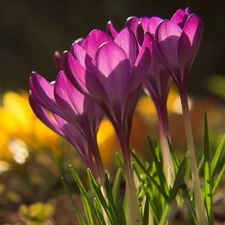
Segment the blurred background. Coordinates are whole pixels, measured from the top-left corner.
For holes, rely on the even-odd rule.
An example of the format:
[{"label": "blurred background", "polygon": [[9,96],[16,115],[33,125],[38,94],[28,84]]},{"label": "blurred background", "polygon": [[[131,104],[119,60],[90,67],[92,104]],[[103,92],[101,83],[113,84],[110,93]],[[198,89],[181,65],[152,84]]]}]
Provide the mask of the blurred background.
[{"label": "blurred background", "polygon": [[35,70],[45,77],[50,80],[54,80],[56,75],[52,59],[55,51],[63,51],[69,49],[74,40],[81,37],[85,37],[92,29],[98,28],[105,30],[108,21],[112,20],[116,28],[119,29],[123,26],[127,17],[132,16],[151,16],[156,15],[165,18],[170,18],[178,8],[183,8],[190,7],[192,11],[200,16],[204,23],[204,34],[202,44],[194,64],[191,71],[189,82],[189,93],[194,95],[199,94],[205,94],[205,90],[204,83],[206,78],[214,74],[225,74],[225,31],[224,27],[225,21],[224,13],[225,9],[225,1],[220,0],[212,1],[199,1],[194,0],[172,1],[159,0],[155,1],[145,0],[116,0],[112,1],[106,0],[66,0],[62,1],[56,0],[41,0],[37,1],[15,0],[6,0],[1,2],[0,27],[0,67],[1,71],[0,78],[0,92],[8,90],[18,90],[23,89],[28,90],[28,82],[31,71]]}]

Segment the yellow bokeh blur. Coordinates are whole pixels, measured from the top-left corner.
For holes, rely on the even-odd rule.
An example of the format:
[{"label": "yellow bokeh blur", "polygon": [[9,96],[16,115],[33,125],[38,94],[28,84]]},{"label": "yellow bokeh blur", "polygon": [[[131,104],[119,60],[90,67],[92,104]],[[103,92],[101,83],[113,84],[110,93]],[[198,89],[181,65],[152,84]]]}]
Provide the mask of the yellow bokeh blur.
[{"label": "yellow bokeh blur", "polygon": [[[62,138],[46,126],[36,117],[31,108],[28,101],[28,93],[24,91],[19,94],[11,91],[5,93],[2,100],[3,104],[0,108],[0,117],[1,115],[0,124],[0,160],[9,161],[9,162],[13,161],[13,151],[9,148],[18,144],[22,146],[15,148],[21,150],[26,147],[28,151],[37,151],[35,152],[45,151],[52,152],[50,153],[59,158],[62,153],[63,149],[60,149],[60,143],[62,142]],[[130,144],[131,148],[144,156],[149,152],[148,148],[147,136],[150,136],[154,140],[158,140],[158,134],[157,115],[153,101],[148,96],[144,95],[140,97],[140,98],[135,111],[132,124],[132,128]],[[120,151],[120,149],[116,134],[110,121],[105,118],[101,123],[97,137],[101,156],[105,167],[109,169],[115,166],[115,153]],[[176,89],[172,86],[168,99],[168,114],[180,113],[181,109],[179,96]]]},{"label": "yellow bokeh blur", "polygon": [[31,108],[28,101],[28,93],[24,91],[19,94],[11,91],[5,93],[2,100],[3,104],[0,108],[0,138],[0,160],[4,161],[8,161],[13,162],[13,157],[15,152],[12,149],[14,147],[16,152],[22,146],[15,146],[15,144],[22,144],[26,151],[40,151],[47,150],[53,153],[56,157],[60,156],[60,146],[61,138],[56,133],[51,130],[46,126],[36,117]]}]

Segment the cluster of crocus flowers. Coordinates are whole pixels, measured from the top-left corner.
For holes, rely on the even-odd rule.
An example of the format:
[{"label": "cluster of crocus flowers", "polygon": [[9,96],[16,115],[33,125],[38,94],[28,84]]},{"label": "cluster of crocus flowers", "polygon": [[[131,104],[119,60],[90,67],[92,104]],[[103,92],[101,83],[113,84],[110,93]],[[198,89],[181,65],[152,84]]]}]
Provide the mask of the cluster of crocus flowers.
[{"label": "cluster of crocus flowers", "polygon": [[[132,119],[142,88],[154,100],[159,120],[159,128],[165,169],[168,183],[172,187],[174,179],[174,171],[168,147],[168,141],[170,137],[166,104],[171,83],[174,79],[180,93],[184,112],[188,146],[191,159],[195,160],[187,101],[186,86],[187,76],[199,47],[202,35],[202,21],[187,9],[177,11],[169,21],[156,17],[131,18],[127,20],[125,27],[118,33],[110,22],[107,33],[97,29],[90,32],[86,38],[74,42],[70,50],[63,53],[62,58],[57,53],[55,60],[59,71],[55,82],[49,82],[35,72],[32,73],[30,81],[30,103],[37,116],[50,128],[70,141],[77,149],[86,164],[97,177],[98,175],[102,184],[104,180],[104,170],[96,139],[97,133],[103,114],[110,120],[118,137],[124,161],[126,187],[126,199],[128,207],[126,209],[126,221],[129,225],[142,223],[135,191],[135,187],[130,158],[130,140]],[[206,224],[206,217],[202,205],[204,205],[200,192],[199,182],[196,177],[197,173],[196,168],[192,167],[198,221],[200,225]]]}]

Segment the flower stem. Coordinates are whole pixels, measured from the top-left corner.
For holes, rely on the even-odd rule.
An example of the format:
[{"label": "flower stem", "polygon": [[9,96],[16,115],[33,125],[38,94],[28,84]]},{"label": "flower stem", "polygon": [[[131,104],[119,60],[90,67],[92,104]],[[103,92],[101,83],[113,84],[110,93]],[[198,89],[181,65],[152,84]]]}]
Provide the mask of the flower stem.
[{"label": "flower stem", "polygon": [[167,184],[172,188],[175,178],[175,174],[174,167],[170,151],[168,142],[168,138],[170,141],[169,127],[168,116],[166,107],[166,103],[164,104],[155,104],[156,106],[158,116],[159,130],[160,140],[162,151],[163,163],[166,176]]},{"label": "flower stem", "polygon": [[116,130],[120,144],[124,160],[125,175],[126,187],[125,198],[126,196],[126,224],[133,225],[141,225],[142,221],[138,204],[136,193],[136,188],[133,175],[133,171],[131,165],[130,154],[129,141],[129,137],[127,136],[125,127],[123,125],[119,125]]},{"label": "flower stem", "polygon": [[187,95],[186,86],[184,84],[180,89],[178,86],[179,90],[181,99],[182,108],[183,112],[185,129],[187,142],[187,148],[188,146],[190,164],[192,175],[193,184],[196,207],[196,210],[198,225],[207,225],[208,223],[207,217],[204,205],[204,201],[203,196],[201,189],[198,171],[197,164],[196,156],[195,153],[194,144],[192,131],[190,114],[189,109]]},{"label": "flower stem", "polygon": [[89,141],[93,154],[94,158],[97,171],[97,174],[100,181],[101,186],[104,187],[104,183],[105,175],[104,168],[100,153],[98,146],[97,141],[95,137],[89,139],[92,139]]}]

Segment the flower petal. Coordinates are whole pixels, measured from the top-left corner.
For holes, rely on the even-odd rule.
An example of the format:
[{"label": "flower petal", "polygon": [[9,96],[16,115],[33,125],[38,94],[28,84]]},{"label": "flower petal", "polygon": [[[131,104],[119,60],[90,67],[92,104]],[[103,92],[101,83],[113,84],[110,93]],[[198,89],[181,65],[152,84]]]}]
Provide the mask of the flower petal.
[{"label": "flower petal", "polygon": [[160,22],[164,21],[160,18],[158,17],[154,17],[150,18],[150,19],[148,23],[147,28],[145,31],[149,32],[154,38],[155,34],[157,28],[160,23]]},{"label": "flower petal", "polygon": [[145,33],[147,30],[148,24],[150,20],[150,18],[148,17],[141,17],[140,20],[141,23],[144,31]]},{"label": "flower petal", "polygon": [[137,58],[134,66],[132,76],[129,85],[129,93],[132,92],[139,86],[147,72],[150,66],[152,60],[154,49],[153,44],[153,40],[150,34],[148,33],[146,33],[144,37],[144,41],[139,54]]},{"label": "flower petal", "polygon": [[57,114],[62,117],[64,117],[64,116],[58,106],[55,101],[54,94],[54,85],[45,80],[44,78],[37,73],[35,72],[34,71],[31,75],[30,80],[30,89],[32,93],[33,96],[40,105],[46,109],[52,112]]},{"label": "flower petal", "polygon": [[181,9],[177,10],[170,20],[171,21],[175,23],[183,29],[184,26],[188,18],[191,14],[191,12],[187,7],[185,10]]},{"label": "flower petal", "polygon": [[162,59],[166,67],[171,71],[171,70],[176,73],[179,69],[178,54],[178,45],[180,36],[182,32],[181,28],[176,24],[168,20],[163,20],[165,21],[161,22],[157,28],[155,35],[155,45],[156,43],[157,52]]},{"label": "flower petal", "polygon": [[114,42],[124,50],[130,62],[130,65],[133,66],[137,57],[138,53],[138,45],[135,37],[133,32],[130,29],[126,28],[125,28],[118,34],[114,40]]},{"label": "flower petal", "polygon": [[56,68],[58,72],[62,70],[63,70],[62,59],[61,60],[61,55],[57,50],[54,55],[54,63]]},{"label": "flower petal", "polygon": [[108,99],[112,102],[122,102],[126,94],[127,89],[130,78],[131,72],[130,64],[127,58],[127,56],[123,49],[114,43],[106,43],[100,47],[96,54],[95,61],[93,62],[98,70],[95,74],[97,78],[104,88],[108,96]]},{"label": "flower petal", "polygon": [[199,17],[194,14],[192,14],[188,19],[185,25],[179,41],[178,52],[180,67],[185,70],[185,73],[188,73],[191,66],[194,60],[200,45],[202,37],[203,31],[203,24]]},{"label": "flower petal", "polygon": [[144,90],[154,101],[155,102],[166,102],[168,95],[169,89],[173,80],[167,68],[163,65],[162,64],[155,61],[153,61],[148,72],[148,73],[143,80],[143,86]]},{"label": "flower petal", "polygon": [[84,67],[85,67],[91,63],[92,59],[86,52],[78,43],[74,42],[71,48],[71,52],[75,59]]},{"label": "flower petal", "polygon": [[73,122],[75,116],[77,115],[81,115],[85,112],[83,107],[84,103],[84,95],[79,92],[70,82],[66,76],[63,71],[57,76],[54,89],[55,98],[58,105],[65,114],[70,117]]},{"label": "flower petal", "polygon": [[[69,123],[56,115],[55,114],[55,119],[61,128],[63,132],[63,136],[73,145],[82,157],[83,157],[84,161],[86,160],[85,158],[88,152],[87,153],[88,148],[87,147],[87,143],[85,139],[78,129],[74,126]],[[88,153],[91,154],[91,152]]]},{"label": "flower petal", "polygon": [[63,56],[64,62],[64,71],[68,78],[71,82],[82,94],[90,96],[96,99],[102,99],[106,98],[106,94],[104,90],[104,89],[100,83],[95,77],[95,76],[83,67],[79,62],[75,60],[71,53],[67,52],[65,52]]},{"label": "flower petal", "polygon": [[129,28],[132,32],[136,35],[138,23],[140,22],[140,19],[137,17],[130,17],[128,18],[127,19],[125,25],[125,27]]},{"label": "flower petal", "polygon": [[96,52],[100,46],[104,43],[108,42],[112,42],[113,41],[111,37],[104,32],[100,30],[93,30],[93,31],[89,33],[89,34],[85,40],[85,41],[83,45],[84,50],[88,53],[87,54],[93,58],[95,57]]},{"label": "flower petal", "polygon": [[31,106],[31,107],[38,118],[47,126],[58,134],[62,136],[64,136],[63,131],[62,133],[61,128],[54,120],[38,103],[32,94],[30,94],[29,97],[29,102]]},{"label": "flower petal", "polygon": [[112,22],[110,20],[107,25],[107,32],[110,36],[111,37],[114,39],[117,35],[118,33],[116,29],[114,27]]}]

